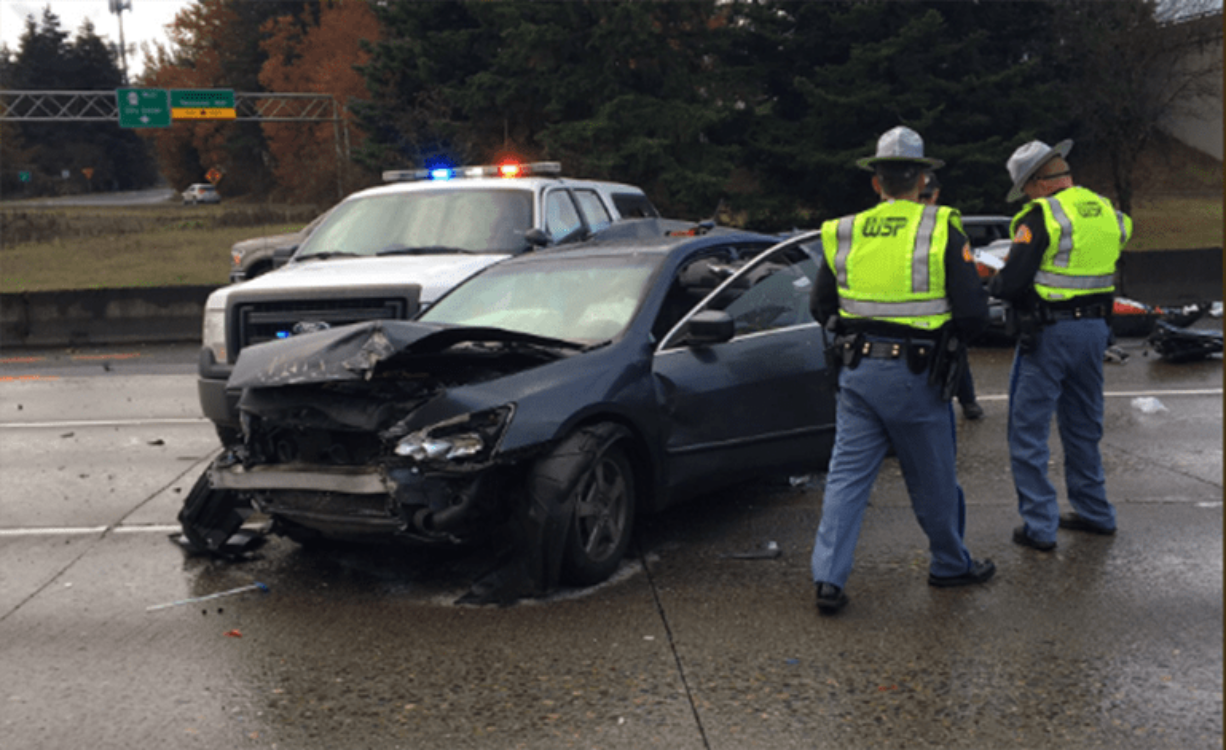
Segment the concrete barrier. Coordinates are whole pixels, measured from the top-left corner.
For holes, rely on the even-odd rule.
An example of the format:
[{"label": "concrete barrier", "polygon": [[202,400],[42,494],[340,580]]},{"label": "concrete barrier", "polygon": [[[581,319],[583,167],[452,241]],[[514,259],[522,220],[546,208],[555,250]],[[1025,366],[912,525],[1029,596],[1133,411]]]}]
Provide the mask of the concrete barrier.
[{"label": "concrete barrier", "polygon": [[216,286],[183,286],[173,287],[111,289],[17,293],[0,295],[0,348],[122,344],[200,342],[204,302]]},{"label": "concrete barrier", "polygon": [[[179,287],[112,289],[0,294],[0,348],[199,342],[204,302],[216,286],[187,286]],[[1206,300],[1222,300],[1223,254],[1221,247],[1195,250],[1174,250],[1150,252],[1125,252],[1119,267],[1119,294],[1151,305],[1174,305]]]}]

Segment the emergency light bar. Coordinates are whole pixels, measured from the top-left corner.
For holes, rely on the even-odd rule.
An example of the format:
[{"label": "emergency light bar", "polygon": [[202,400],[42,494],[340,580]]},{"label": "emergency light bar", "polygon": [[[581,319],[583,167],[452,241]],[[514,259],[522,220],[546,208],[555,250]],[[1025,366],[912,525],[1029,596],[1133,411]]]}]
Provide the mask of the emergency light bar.
[{"label": "emergency light bar", "polygon": [[405,170],[387,170],[382,173],[383,181],[388,182],[429,180],[442,181],[459,178],[501,177],[508,178],[534,176],[557,176],[561,174],[561,162],[537,162],[524,164],[511,162],[496,165],[469,166],[453,168],[446,167],[427,169]]}]

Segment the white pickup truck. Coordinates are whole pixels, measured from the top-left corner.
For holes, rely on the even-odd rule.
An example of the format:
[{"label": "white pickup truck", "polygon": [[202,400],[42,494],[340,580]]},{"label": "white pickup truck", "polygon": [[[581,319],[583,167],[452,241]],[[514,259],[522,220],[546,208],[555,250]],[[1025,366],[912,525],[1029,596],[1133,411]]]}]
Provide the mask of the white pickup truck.
[{"label": "white pickup truck", "polygon": [[206,301],[198,383],[202,413],[215,424],[222,443],[231,444],[240,438],[236,392],[225,388],[232,368],[243,347],[310,329],[384,318],[410,319],[457,284],[488,265],[536,248],[580,240],[619,220],[660,215],[641,189],[624,184],[563,178],[557,161],[443,169],[384,172],[385,185],[357,192],[335,206],[284,267],[255,279],[216,290]]}]

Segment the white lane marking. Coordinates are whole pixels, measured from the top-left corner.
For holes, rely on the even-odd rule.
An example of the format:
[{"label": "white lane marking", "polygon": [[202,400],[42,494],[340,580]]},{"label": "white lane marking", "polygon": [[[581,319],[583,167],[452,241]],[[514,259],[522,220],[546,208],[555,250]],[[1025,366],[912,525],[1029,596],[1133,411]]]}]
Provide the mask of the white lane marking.
[{"label": "white lane marking", "polygon": [[174,533],[182,531],[182,526],[177,524],[173,525],[168,524],[160,525],[153,524],[149,525],[127,525],[115,527],[111,530],[115,533]]},{"label": "white lane marking", "polygon": [[39,536],[70,535],[84,535],[104,533],[108,527],[104,526],[96,527],[79,527],[75,528],[63,527],[24,528],[6,529],[0,529],[0,537]]},{"label": "white lane marking", "polygon": [[114,533],[174,533],[182,530],[180,525],[158,524],[148,525],[125,525],[113,527],[104,526],[86,527],[36,527],[0,529],[0,537],[67,536],[101,534],[110,531]]},{"label": "white lane marking", "polygon": [[[1223,388],[1211,389],[1162,390],[1144,391],[1108,391],[1104,393],[1104,397],[1111,398],[1156,397],[1181,396],[1223,396]],[[996,395],[977,395],[977,400],[984,401],[1008,401],[1008,394],[1000,394]]]},{"label": "white lane marking", "polygon": [[61,428],[68,427],[79,428],[102,427],[155,425],[190,424],[208,423],[209,419],[202,417],[195,418],[171,418],[147,419],[69,421],[0,423],[0,429],[7,428]]}]

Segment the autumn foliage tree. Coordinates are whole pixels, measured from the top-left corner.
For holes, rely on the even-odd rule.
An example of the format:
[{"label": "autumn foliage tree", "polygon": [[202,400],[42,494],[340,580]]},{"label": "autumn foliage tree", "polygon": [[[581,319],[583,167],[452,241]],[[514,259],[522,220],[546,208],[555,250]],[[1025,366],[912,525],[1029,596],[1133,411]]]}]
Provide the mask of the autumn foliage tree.
[{"label": "autumn foliage tree", "polygon": [[380,39],[378,21],[365,0],[326,0],[316,6],[305,6],[299,14],[282,16],[267,21],[261,29],[264,38],[260,46],[268,56],[258,79],[266,91],[330,94],[336,103],[333,113],[343,117],[342,123],[266,123],[261,126],[267,142],[278,196],[293,202],[331,204],[344,194],[375,179],[373,173],[350,164],[347,156],[350,146],[360,144],[364,137],[355,125],[346,103],[367,94],[364,79],[354,68],[368,61],[369,55],[361,43]]},{"label": "autumn foliage tree", "polygon": [[[139,85],[149,88],[172,89],[229,89],[238,92],[259,91],[258,73],[266,57],[260,47],[260,28],[265,20],[301,8],[300,2],[244,2],[240,0],[199,0],[184,7],[167,29],[169,45],[157,44],[145,51],[145,72]],[[175,121],[173,126],[152,133],[159,162],[165,179],[180,189],[191,183],[203,181],[206,172],[215,168],[224,175],[217,188],[224,195],[251,193],[266,196],[274,186],[269,154],[259,122],[204,120],[199,121]]]}]

